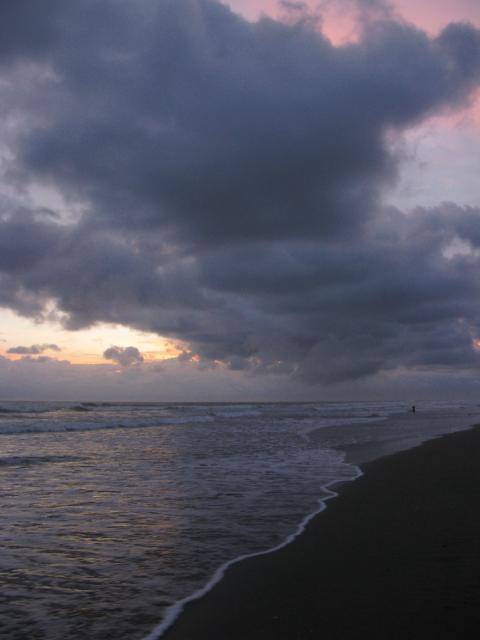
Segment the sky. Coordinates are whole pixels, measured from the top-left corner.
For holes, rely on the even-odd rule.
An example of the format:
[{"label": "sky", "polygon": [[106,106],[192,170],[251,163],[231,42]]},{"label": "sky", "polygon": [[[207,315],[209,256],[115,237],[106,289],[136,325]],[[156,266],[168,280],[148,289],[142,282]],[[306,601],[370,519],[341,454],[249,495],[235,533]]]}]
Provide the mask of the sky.
[{"label": "sky", "polygon": [[480,388],[480,3],[476,0],[327,0],[304,2],[289,0],[100,0],[3,0],[0,11],[0,399],[27,399],[205,401],[377,399],[476,399]]}]

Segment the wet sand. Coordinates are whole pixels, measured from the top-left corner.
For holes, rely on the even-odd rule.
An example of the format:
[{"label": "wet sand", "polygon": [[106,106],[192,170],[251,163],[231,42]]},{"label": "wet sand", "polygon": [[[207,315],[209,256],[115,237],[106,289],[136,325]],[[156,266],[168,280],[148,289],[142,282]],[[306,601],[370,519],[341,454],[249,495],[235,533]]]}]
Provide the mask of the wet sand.
[{"label": "wet sand", "polygon": [[179,619],[163,636],[166,640],[297,640],[316,638],[324,640],[357,638],[410,639],[468,638],[477,636],[480,622],[480,427],[427,442],[416,448],[362,464],[363,477],[337,488],[340,495],[329,502],[326,510],[311,521],[303,534],[288,546],[272,554],[249,559],[230,567],[223,580],[201,599],[188,604]]}]

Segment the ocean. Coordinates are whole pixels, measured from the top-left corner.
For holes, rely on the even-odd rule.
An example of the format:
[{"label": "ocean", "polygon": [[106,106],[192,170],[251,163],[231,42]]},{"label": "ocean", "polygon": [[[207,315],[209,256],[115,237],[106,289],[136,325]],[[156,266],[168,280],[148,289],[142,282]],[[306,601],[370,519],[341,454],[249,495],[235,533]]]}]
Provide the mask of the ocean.
[{"label": "ocean", "polygon": [[409,406],[394,402],[268,403],[237,404],[0,402],[0,490],[1,494],[0,565],[0,636],[6,640],[122,639],[139,640],[158,638],[181,609],[182,602],[220,579],[224,565],[246,555],[265,552],[288,542],[333,494],[333,484],[354,480],[361,472],[354,462],[366,456],[370,458],[464,427],[478,408],[464,403],[425,403],[405,421]]}]

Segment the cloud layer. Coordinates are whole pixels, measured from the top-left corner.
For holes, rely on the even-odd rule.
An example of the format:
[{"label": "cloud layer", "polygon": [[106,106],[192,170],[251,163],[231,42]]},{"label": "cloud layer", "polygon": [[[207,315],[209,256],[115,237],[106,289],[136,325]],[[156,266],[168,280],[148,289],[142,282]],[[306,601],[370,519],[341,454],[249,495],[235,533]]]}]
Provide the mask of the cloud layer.
[{"label": "cloud layer", "polygon": [[110,360],[124,367],[143,363],[144,359],[138,348],[131,346],[123,348],[125,347],[112,346],[106,350],[103,355],[106,360]]},{"label": "cloud layer", "polygon": [[21,346],[13,347],[8,349],[7,353],[11,354],[24,355],[38,355],[43,353],[48,350],[58,352],[62,350],[55,344],[40,344],[42,345]]},{"label": "cloud layer", "polygon": [[[408,214],[382,205],[382,195],[395,181],[401,157],[394,143],[406,130],[434,114],[464,107],[480,82],[480,32],[468,24],[451,24],[435,38],[396,20],[366,22],[360,42],[336,48],[306,20],[286,24],[266,18],[251,24],[214,0],[112,1],[85,0],[81,3],[46,0],[38,7],[27,0],[5,0],[0,7],[0,64],[4,185],[9,187],[0,203],[0,304],[40,319],[54,303],[70,329],[85,327],[97,321],[125,324],[182,340],[205,363],[225,362],[233,370],[290,374],[308,382],[337,383],[399,368],[474,371],[478,368],[479,302],[480,210],[449,203]],[[64,211],[41,208],[21,194],[27,185],[49,185],[66,203]],[[104,356],[122,363],[123,351]]]}]

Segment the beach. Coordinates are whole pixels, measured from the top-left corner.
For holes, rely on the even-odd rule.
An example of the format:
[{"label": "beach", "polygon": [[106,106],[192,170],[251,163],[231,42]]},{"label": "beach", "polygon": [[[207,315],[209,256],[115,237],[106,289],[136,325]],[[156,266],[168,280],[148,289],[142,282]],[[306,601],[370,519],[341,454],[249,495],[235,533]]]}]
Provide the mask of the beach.
[{"label": "beach", "polygon": [[328,508],[311,520],[303,533],[287,546],[273,553],[248,559],[231,566],[223,579],[204,597],[188,604],[176,622],[162,637],[168,640],[215,640],[276,639],[301,640],[305,638],[467,638],[477,633],[480,616],[480,426],[470,430],[450,434],[405,451],[361,464],[363,476],[336,489],[340,495],[328,503]]},{"label": "beach", "polygon": [[[403,549],[401,572],[420,547],[406,537],[399,504],[405,509],[415,504],[417,485],[426,492],[430,476],[440,475],[448,486],[456,460],[463,474],[472,455],[471,476],[476,472],[477,449],[472,443],[455,455],[451,444],[444,452],[414,464],[422,443],[444,434],[467,430],[480,421],[477,405],[424,403],[415,415],[396,402],[215,404],[11,402],[0,403],[0,494],[2,502],[0,612],[0,638],[157,640],[165,629],[179,638],[218,637],[223,639],[254,636],[301,638],[340,626],[337,617],[354,618],[351,609],[377,620],[388,604],[376,605],[383,592],[367,601],[368,585],[383,584],[380,569]],[[448,501],[448,509],[467,507],[474,501],[464,490]],[[448,543],[462,535],[469,519],[461,514],[454,516],[461,534],[451,534]],[[402,544],[388,539],[390,523],[403,537]],[[181,612],[183,605],[208,592],[208,596]],[[425,497],[422,502],[442,506],[438,498]],[[403,582],[396,577],[391,584],[401,592]],[[430,534],[421,524],[420,533],[428,543]],[[421,506],[420,517],[434,521]],[[381,545],[385,558],[374,556]],[[434,441],[437,447],[453,439]],[[473,437],[468,430],[459,440]]]}]

